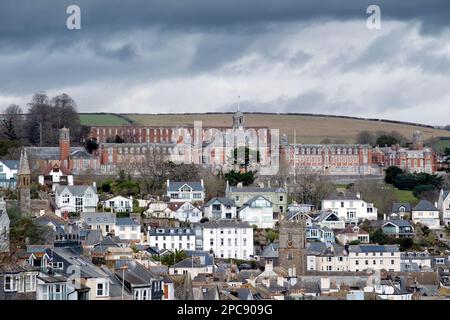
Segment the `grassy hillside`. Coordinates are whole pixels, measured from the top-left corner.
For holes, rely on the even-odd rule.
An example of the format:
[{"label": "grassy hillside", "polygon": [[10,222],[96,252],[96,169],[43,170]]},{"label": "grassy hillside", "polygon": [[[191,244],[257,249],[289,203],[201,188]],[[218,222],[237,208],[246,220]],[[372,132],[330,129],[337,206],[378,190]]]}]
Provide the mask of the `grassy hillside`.
[{"label": "grassy hillside", "polygon": [[112,114],[80,114],[80,120],[82,125],[90,126],[97,125],[124,125],[129,124],[132,122],[126,120],[126,119],[116,115]]},{"label": "grassy hillside", "polygon": [[[332,139],[338,139],[348,143],[354,143],[357,135],[360,131],[365,130],[375,132],[380,130],[385,131],[397,131],[407,137],[412,137],[413,132],[417,130],[422,131],[424,140],[435,137],[450,137],[450,131],[441,130],[428,127],[409,124],[403,124],[383,121],[336,117],[302,115],[286,114],[245,114],[246,120],[246,126],[267,127],[280,130],[280,134],[286,133],[289,137],[290,142],[294,142],[294,131],[295,133],[297,142],[308,143],[319,143],[326,138]],[[205,114],[122,114],[124,118],[120,118],[116,115],[112,114],[85,114],[81,115],[83,124],[88,125],[118,125],[127,123],[126,118],[136,124],[157,126],[166,125],[170,126],[193,125],[194,120],[201,120],[204,126],[228,127],[232,125],[232,114],[215,113],[207,113]]]}]

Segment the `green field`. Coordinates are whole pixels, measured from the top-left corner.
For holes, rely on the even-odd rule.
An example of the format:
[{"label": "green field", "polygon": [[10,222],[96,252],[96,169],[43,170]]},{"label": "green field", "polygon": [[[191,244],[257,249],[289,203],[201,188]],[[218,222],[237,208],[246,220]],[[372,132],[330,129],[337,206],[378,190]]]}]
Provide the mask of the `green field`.
[{"label": "green field", "polygon": [[446,148],[450,148],[450,140],[441,140],[439,141],[433,145],[434,150],[439,154],[442,154],[445,150]]},{"label": "green field", "polygon": [[412,191],[406,190],[401,190],[394,188],[394,193],[399,202],[410,203],[414,206],[415,205],[420,201],[414,196]]},{"label": "green field", "polygon": [[[389,132],[394,130],[411,139],[414,132],[418,130],[422,132],[424,141],[431,138],[450,137],[450,131],[408,124],[369,120],[338,117],[297,115],[293,114],[265,114],[249,113],[245,115],[246,127],[266,127],[280,130],[280,134],[286,134],[291,142],[304,143],[320,143],[326,138],[348,143],[354,143],[359,132],[366,130],[374,133],[380,130]],[[232,113],[174,114],[123,114],[125,119],[112,113],[96,114],[85,114],[80,114],[82,125],[119,125],[131,122],[138,125],[159,126],[176,126],[193,125],[195,120],[201,120],[204,127],[230,127],[232,123]]]},{"label": "green field", "polygon": [[81,124],[86,126],[105,125],[126,125],[131,123],[125,119],[113,114],[80,114],[80,120]]}]

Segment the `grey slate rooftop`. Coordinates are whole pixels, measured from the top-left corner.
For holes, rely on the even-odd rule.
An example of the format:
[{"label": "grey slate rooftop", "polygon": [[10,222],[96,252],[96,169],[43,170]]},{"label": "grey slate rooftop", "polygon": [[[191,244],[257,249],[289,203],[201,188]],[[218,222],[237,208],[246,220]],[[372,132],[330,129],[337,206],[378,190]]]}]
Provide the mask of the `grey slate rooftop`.
[{"label": "grey slate rooftop", "polygon": [[62,192],[66,189],[73,195],[76,196],[83,196],[88,188],[91,188],[96,192],[95,188],[93,186],[89,185],[76,185],[72,186],[66,185],[68,186],[62,186],[58,185],[56,188],[55,192],[59,194]]},{"label": "grey slate rooftop", "polygon": [[371,245],[353,245],[349,246],[349,252],[363,253],[378,252],[399,252],[399,247],[396,245],[375,245],[369,244]]},{"label": "grey slate rooftop", "polygon": [[203,228],[210,228],[208,229],[217,228],[252,228],[248,223],[235,220],[218,220],[213,221],[209,221],[202,224]]},{"label": "grey slate rooftop", "polygon": [[284,188],[271,188],[263,187],[265,188],[255,187],[248,187],[245,186],[241,187],[230,187],[230,192],[236,193],[237,192],[241,192],[246,193],[250,192],[251,193],[255,193],[259,192],[266,193],[273,192],[280,193],[284,193],[286,192]]},{"label": "grey slate rooftop", "polygon": [[204,189],[204,187],[202,186],[200,181],[195,181],[177,182],[171,181],[169,182],[168,191],[178,191],[182,186],[186,184],[187,185],[193,189],[193,191],[203,191]]},{"label": "grey slate rooftop", "polygon": [[393,203],[391,208],[391,212],[400,212],[400,208],[403,207],[405,208],[405,212],[410,212],[412,211],[412,207],[410,203]]},{"label": "grey slate rooftop", "polygon": [[208,201],[208,203],[204,206],[210,206],[216,202],[218,202],[224,205],[224,206],[228,206],[232,207],[236,205],[235,204],[234,200],[224,197],[215,197]]},{"label": "grey slate rooftop", "polygon": [[414,208],[413,210],[416,211],[439,211],[432,203],[427,200],[421,200]]}]

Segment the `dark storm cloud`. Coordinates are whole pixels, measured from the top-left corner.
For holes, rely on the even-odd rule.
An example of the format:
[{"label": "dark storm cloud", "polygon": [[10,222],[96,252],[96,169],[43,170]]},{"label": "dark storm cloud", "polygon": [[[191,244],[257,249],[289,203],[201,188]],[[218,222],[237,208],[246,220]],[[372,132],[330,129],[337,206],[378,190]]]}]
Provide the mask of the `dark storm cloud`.
[{"label": "dark storm cloud", "polygon": [[91,32],[98,29],[108,30],[110,32],[125,31],[129,29],[153,26],[182,29],[191,28],[198,28],[205,30],[225,27],[230,29],[244,25],[254,25],[259,23],[314,20],[320,18],[343,19],[366,19],[365,9],[372,3],[381,6],[383,17],[399,20],[407,20],[416,19],[422,21],[425,32],[434,32],[450,25],[450,0],[413,0],[403,1],[381,0],[347,0],[343,1],[329,0],[318,1],[314,0],[230,0],[222,1],[200,0],[102,0],[42,0],[38,1],[20,0],[2,0],[0,6],[0,38],[7,38],[21,40],[64,33],[66,15],[65,11],[68,5],[77,4],[82,8],[84,32]]}]

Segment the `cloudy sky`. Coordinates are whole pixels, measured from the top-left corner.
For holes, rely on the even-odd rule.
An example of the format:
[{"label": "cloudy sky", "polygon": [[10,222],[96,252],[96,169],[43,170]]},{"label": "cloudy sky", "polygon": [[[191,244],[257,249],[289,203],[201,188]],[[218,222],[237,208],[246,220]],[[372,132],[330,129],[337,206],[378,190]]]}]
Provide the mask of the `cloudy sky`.
[{"label": "cloudy sky", "polygon": [[[206,112],[235,110],[239,95],[242,110],[268,112],[302,112],[384,118],[440,125],[450,125],[450,0],[388,0],[384,1],[346,0],[127,0],[38,0],[0,0],[0,111],[13,102],[25,108],[34,92],[45,91],[50,95],[64,92],[75,98],[80,112]],[[67,30],[66,25],[66,7],[75,3],[81,7],[81,30]],[[378,4],[381,9],[381,30],[369,30],[366,25],[368,4]]]}]

